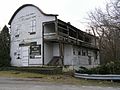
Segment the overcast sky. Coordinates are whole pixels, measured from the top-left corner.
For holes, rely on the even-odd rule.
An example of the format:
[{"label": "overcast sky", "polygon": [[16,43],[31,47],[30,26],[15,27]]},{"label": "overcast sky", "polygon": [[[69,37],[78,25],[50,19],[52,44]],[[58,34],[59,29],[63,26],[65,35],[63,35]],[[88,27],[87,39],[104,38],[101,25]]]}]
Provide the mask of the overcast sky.
[{"label": "overcast sky", "polygon": [[92,10],[94,10],[95,7],[99,7],[103,8],[106,2],[105,1],[107,0],[1,0],[0,3],[0,28],[4,28],[2,27],[6,24],[8,24],[8,22],[12,16],[15,11],[21,6],[24,4],[33,4],[37,6],[44,12],[50,14],[57,14],[59,15],[58,18],[66,22],[71,22],[71,24],[80,29],[84,30],[85,25],[84,21],[85,23],[85,18],[87,17],[87,13]]}]

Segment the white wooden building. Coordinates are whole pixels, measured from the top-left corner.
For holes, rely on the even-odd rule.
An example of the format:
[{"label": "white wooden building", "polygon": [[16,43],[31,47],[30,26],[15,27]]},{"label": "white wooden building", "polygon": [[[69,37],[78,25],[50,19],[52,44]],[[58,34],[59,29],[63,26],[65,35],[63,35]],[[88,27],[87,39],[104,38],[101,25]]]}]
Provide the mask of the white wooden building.
[{"label": "white wooden building", "polygon": [[90,34],[84,32],[71,25],[70,23],[67,23],[57,18],[57,15],[50,14],[46,14],[37,7],[31,4],[25,4],[16,10],[9,22],[11,34],[11,62],[12,66],[20,66],[18,67],[25,66],[33,66],[52,65],[60,65],[73,66],[71,65],[80,66],[91,66],[98,65],[99,63],[99,49],[97,48],[96,41],[96,37]]}]

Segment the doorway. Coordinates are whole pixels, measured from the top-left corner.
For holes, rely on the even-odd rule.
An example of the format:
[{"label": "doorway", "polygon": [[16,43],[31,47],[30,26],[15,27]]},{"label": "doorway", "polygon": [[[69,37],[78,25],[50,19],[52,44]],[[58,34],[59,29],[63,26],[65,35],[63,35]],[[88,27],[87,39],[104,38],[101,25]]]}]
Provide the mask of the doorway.
[{"label": "doorway", "polygon": [[22,66],[29,66],[29,46],[23,46],[25,47],[21,47],[21,54]]}]

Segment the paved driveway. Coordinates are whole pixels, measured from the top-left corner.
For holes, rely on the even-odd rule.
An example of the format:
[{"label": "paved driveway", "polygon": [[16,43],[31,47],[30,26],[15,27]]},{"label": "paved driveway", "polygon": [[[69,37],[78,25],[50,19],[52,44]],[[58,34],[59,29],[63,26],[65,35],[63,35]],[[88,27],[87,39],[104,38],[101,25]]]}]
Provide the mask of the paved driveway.
[{"label": "paved driveway", "polygon": [[120,90],[120,88],[106,87],[89,86],[83,86],[69,85],[60,84],[56,84],[45,82],[41,82],[36,80],[26,79],[17,79],[13,78],[15,79],[11,78],[0,78],[0,90]]}]

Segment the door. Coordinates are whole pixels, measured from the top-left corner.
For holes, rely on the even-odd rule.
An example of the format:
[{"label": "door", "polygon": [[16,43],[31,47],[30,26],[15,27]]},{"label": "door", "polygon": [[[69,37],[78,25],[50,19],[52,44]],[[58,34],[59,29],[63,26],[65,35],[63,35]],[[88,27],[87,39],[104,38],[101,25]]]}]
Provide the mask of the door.
[{"label": "door", "polygon": [[22,62],[22,66],[28,66],[29,64],[28,65],[29,61],[29,46],[23,46],[25,47],[21,47],[21,53],[22,59],[21,57]]}]

